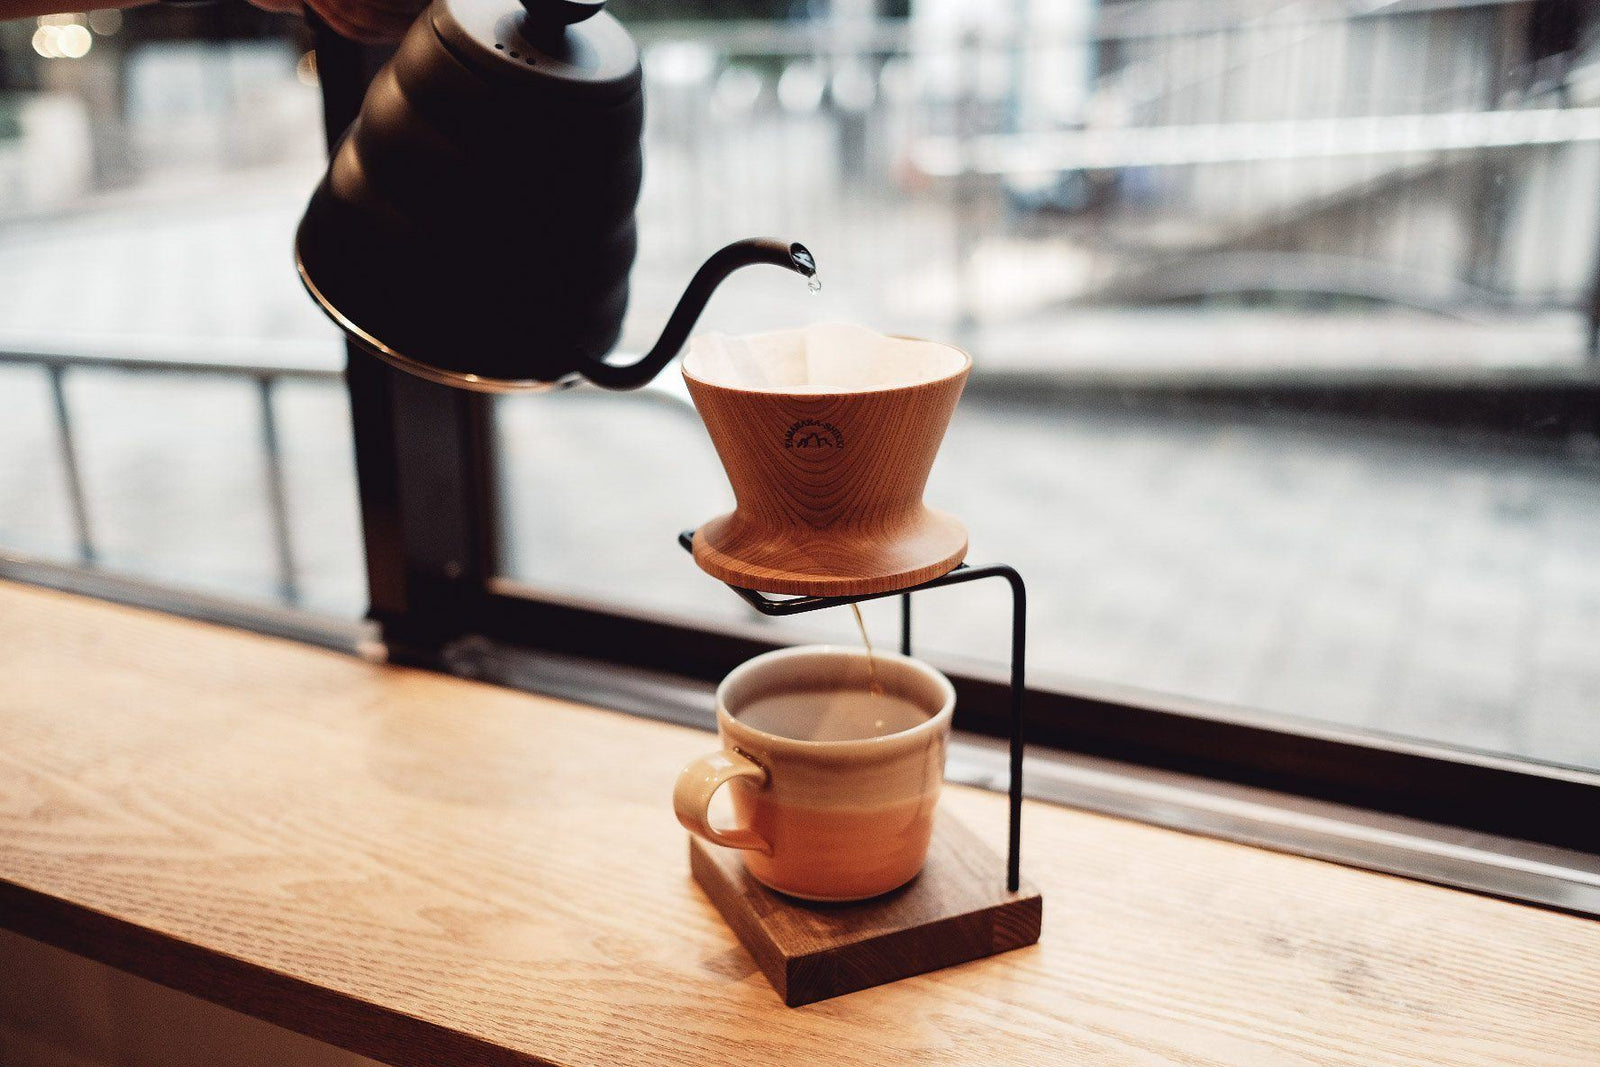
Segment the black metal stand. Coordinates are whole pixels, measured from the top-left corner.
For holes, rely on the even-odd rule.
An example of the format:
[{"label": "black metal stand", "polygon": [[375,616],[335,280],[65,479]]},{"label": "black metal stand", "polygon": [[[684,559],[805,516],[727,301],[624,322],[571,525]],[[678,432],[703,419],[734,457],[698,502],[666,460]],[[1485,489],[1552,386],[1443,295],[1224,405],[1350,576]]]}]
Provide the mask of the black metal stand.
[{"label": "black metal stand", "polygon": [[[1012,622],[1010,680],[1009,825],[1007,871],[1007,890],[1016,893],[1020,886],[1020,846],[1024,735],[1023,701],[1025,696],[1026,592],[1022,577],[1012,566],[1001,564],[972,566],[962,563],[946,574],[910,588],[850,596],[809,596],[775,597],[732,585],[727,587],[762,614],[771,617],[783,617],[895,596],[901,597],[901,653],[911,655],[913,593],[995,577],[1005,578],[1012,592]],[[679,543],[687,551],[692,551],[693,530],[679,534]]]}]

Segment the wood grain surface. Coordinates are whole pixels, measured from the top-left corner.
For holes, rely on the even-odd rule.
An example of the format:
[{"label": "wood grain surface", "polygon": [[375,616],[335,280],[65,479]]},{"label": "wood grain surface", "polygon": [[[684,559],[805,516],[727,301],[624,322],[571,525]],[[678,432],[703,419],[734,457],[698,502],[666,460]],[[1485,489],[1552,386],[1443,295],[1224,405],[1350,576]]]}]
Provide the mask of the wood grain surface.
[{"label": "wood grain surface", "polygon": [[[1025,809],[1025,872],[1051,905],[1038,945],[805,1007],[786,1009],[688,873],[685,844],[668,802],[677,767],[706,747],[706,734],[56,593],[0,585],[0,925],[377,1059],[399,1064],[914,1064],[1469,1065],[1600,1063],[1600,924],[1417,883],[1038,804]],[[1004,798],[953,787],[942,802],[978,832],[1005,826]]]},{"label": "wood grain surface", "polygon": [[787,1005],[799,1006],[1035,944],[1040,935],[1042,900],[1030,884],[1013,894],[1005,889],[1005,864],[998,854],[951,815],[940,814],[924,868],[912,883],[882,897],[850,904],[808,904],[785,897],[758,882],[747,870],[740,853],[690,837],[690,870]]},{"label": "wood grain surface", "polygon": [[734,490],[736,510],[707,522],[694,534],[693,553],[698,566],[722,582],[773,593],[819,595],[863,594],[905,588],[945,574],[964,558],[968,545],[966,529],[956,518],[924,506],[923,490],[970,370],[970,358],[958,371],[935,381],[875,392],[796,395],[734,388],[701,380],[685,368],[684,378]]}]

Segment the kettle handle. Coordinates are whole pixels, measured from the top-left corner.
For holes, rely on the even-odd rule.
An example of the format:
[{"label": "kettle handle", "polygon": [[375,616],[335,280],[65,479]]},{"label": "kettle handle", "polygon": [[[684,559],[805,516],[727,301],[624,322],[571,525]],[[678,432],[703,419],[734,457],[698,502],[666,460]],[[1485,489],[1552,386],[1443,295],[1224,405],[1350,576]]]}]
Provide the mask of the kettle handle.
[{"label": "kettle handle", "polygon": [[584,377],[605,388],[630,389],[642,386],[655,377],[679,352],[716,287],[733,272],[746,266],[766,264],[787,268],[807,278],[816,276],[816,264],[813,255],[804,245],[760,238],[749,238],[731,243],[710,256],[692,278],[654,346],[636,362],[626,365],[611,364],[601,359],[591,360],[581,371]]}]

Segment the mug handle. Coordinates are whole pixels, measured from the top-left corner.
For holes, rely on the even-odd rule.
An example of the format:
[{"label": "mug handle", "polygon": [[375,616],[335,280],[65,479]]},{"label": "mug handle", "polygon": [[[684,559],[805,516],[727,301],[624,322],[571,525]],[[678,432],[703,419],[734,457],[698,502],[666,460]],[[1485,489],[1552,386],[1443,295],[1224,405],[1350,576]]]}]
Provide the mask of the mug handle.
[{"label": "mug handle", "polygon": [[736,750],[723,750],[700,757],[681,769],[674,788],[674,809],[679,822],[692,833],[714,844],[731,848],[757,851],[770,855],[772,850],[768,842],[750,828],[719,830],[711,826],[708,817],[708,807],[714,792],[729,780],[742,777],[754,780],[759,787],[765,787],[769,780],[768,772],[763,766]]}]

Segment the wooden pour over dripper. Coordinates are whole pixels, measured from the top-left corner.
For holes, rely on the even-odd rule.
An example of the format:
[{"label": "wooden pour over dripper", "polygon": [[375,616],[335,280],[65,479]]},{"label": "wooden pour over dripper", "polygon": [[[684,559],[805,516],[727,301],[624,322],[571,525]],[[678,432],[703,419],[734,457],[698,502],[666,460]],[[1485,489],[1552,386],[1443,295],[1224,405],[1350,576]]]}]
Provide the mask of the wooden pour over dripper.
[{"label": "wooden pour over dripper", "polygon": [[965,558],[967,531],[956,518],[925,506],[922,492],[972,364],[966,353],[951,346],[900,338],[884,338],[848,327],[816,327],[757,339],[777,348],[775,339],[867,347],[873,339],[884,345],[877,370],[836,363],[830,374],[807,368],[805,351],[781,352],[776,384],[759,381],[748,363],[716,358],[698,341],[683,362],[683,375],[736,495],[736,510],[705,523],[695,534],[694,557],[701,568],[725,583],[775,593],[838,596],[907,588],[948,572]]},{"label": "wooden pour over dripper", "polygon": [[897,595],[901,601],[901,653],[911,654],[912,593],[994,577],[1005,578],[1012,594],[1008,856],[1005,865],[988,845],[945,811],[938,815],[925,867],[910,883],[880,897],[848,904],[808,904],[765,887],[749,873],[739,853],[690,837],[691,873],[788,1006],[797,1006],[1030,945],[1040,938],[1043,899],[1020,876],[1026,594],[1021,575],[1008,565],[966,566],[966,530],[956,519],[922,505],[923,487],[971,364],[960,350],[902,339],[887,339],[939,349],[914,382],[867,389],[807,392],[716,381],[693,347],[684,362],[684,376],[735,490],[738,508],[678,538],[699,565],[764,615],[782,617]]}]

